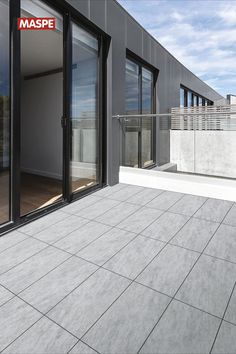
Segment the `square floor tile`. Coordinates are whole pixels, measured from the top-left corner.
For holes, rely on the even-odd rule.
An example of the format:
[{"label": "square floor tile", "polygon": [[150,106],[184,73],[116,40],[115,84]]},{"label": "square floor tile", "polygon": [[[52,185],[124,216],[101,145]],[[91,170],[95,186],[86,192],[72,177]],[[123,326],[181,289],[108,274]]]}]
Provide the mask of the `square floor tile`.
[{"label": "square floor tile", "polygon": [[8,301],[12,298],[15,296],[9,291],[4,288],[5,287],[0,286],[0,306],[7,302]]},{"label": "square floor tile", "polygon": [[120,201],[125,201],[132,196],[143,190],[144,190],[144,188],[139,186],[131,185],[127,185],[127,186],[117,191],[111,191],[113,192],[109,194],[109,198]]},{"label": "square floor tile", "polygon": [[143,206],[149,202],[162,193],[163,193],[163,190],[156,189],[150,188],[145,188],[145,189],[141,191],[127,199],[127,202],[140,205],[144,205]]},{"label": "square floor tile", "polygon": [[0,307],[0,334],[1,332],[0,341],[0,350],[2,350],[20,335],[41,317],[42,315],[17,297],[16,297]]},{"label": "square floor tile", "polygon": [[1,253],[0,260],[0,274],[2,274],[25,260],[30,257],[47,247],[47,244],[46,244],[42,242],[31,238],[27,238],[27,239],[17,244]]},{"label": "square floor tile", "polygon": [[195,218],[191,218],[176,235],[171,241],[172,244],[178,245],[195,251],[202,252],[205,247],[211,238],[214,234],[219,225],[218,223],[213,222]]},{"label": "square floor tile", "polygon": [[16,294],[24,289],[36,281],[48,272],[57,266],[69,257],[70,255],[60,250],[58,250],[52,247],[48,247],[12,269],[0,276],[0,283]]},{"label": "square floor tile", "polygon": [[236,265],[231,263],[202,255],[178,292],[176,298],[180,300],[196,307],[217,316],[222,317],[234,285],[236,278]]},{"label": "square floor tile", "polygon": [[132,284],[122,295],[101,318],[95,325],[86,335],[83,340],[101,353],[108,353],[113,354],[121,353],[125,354],[136,353],[158,320],[171,299],[163,295],[137,284]]},{"label": "square floor tile", "polygon": [[69,353],[67,354],[97,354],[97,352],[87,345],[80,341],[69,351]]},{"label": "square floor tile", "polygon": [[164,241],[164,242],[168,242],[184,225],[189,219],[189,217],[187,216],[172,213],[166,212],[164,214],[159,217],[159,218],[143,231],[142,230],[142,234],[146,236]]},{"label": "square floor tile", "polygon": [[51,226],[44,230],[36,234],[34,237],[42,241],[52,244],[71,233],[72,232],[78,229],[88,222],[88,220],[87,220],[74,215],[67,217],[56,224]]},{"label": "square floor tile", "polygon": [[128,187],[128,185],[126,184],[119,183],[113,186],[107,186],[94,193],[95,196],[104,197],[106,197],[126,187]]},{"label": "square floor tile", "polygon": [[91,205],[92,205],[101,200],[101,197],[96,196],[96,195],[94,192],[92,195],[86,196],[76,201],[74,201],[68,205],[64,207],[63,208],[62,210],[64,213],[73,214],[79,213],[81,210]]},{"label": "square floor tile", "polygon": [[236,228],[236,204],[234,203],[231,209],[230,209],[223,222],[228,225],[235,226]]},{"label": "square floor tile", "polygon": [[20,295],[21,298],[36,308],[40,311],[44,313],[48,311],[80,284],[94,272],[98,269],[96,266],[91,264],[76,257],[72,257],[42,278],[24,291]]},{"label": "square floor tile", "polygon": [[235,354],[236,352],[236,339],[235,341],[236,335],[236,326],[230,324],[223,321],[220,330],[218,334],[211,353],[214,354]]},{"label": "square floor tile", "polygon": [[19,231],[31,236],[32,236],[45,229],[52,225],[57,223],[65,219],[65,218],[69,216],[63,212],[62,213],[61,209],[59,210],[51,213],[25,225],[20,228]]},{"label": "square floor tile", "polygon": [[166,210],[168,209],[180,199],[184,196],[183,195],[182,193],[173,192],[169,191],[165,191],[147,204],[145,205],[152,208],[156,208],[162,210]]},{"label": "square floor tile", "polygon": [[191,353],[198,354],[204,354],[209,353],[215,336],[220,323],[220,320],[197,309],[195,309],[179,302],[173,301],[167,309],[163,316],[140,351],[143,354],[177,354],[175,353],[187,354]]},{"label": "square floor tile", "polygon": [[213,199],[208,199],[204,204],[197,212],[194,217],[196,217],[216,222],[222,222],[227,213],[233,204],[233,202],[223,200]]},{"label": "square floor tile", "polygon": [[97,221],[105,224],[111,226],[115,226],[125,219],[140,208],[140,207],[141,206],[128,203],[119,203],[119,204],[96,219]]},{"label": "square floor tile", "polygon": [[123,221],[119,224],[116,226],[118,227],[132,232],[139,233],[141,232],[146,228],[162,214],[163,212],[156,209],[146,208],[147,207],[143,207],[128,217]]},{"label": "square floor tile", "polygon": [[234,291],[231,297],[226,313],[224,319],[236,325],[236,288],[234,288]]},{"label": "square floor tile", "polygon": [[107,261],[116,253],[127,244],[134,238],[136,237],[136,234],[126,231],[114,228],[93,242],[85,248],[78,252],[78,256],[90,261],[99,265],[103,265]]},{"label": "square floor tile", "polygon": [[234,227],[227,225],[221,225],[208,245],[204,253],[217,257],[233,262],[236,262],[236,227]]},{"label": "square floor tile", "polygon": [[132,241],[124,248],[106,263],[105,263],[104,267],[117,273],[127,277],[133,279],[143,270],[152,259],[165,245],[164,243],[160,242],[140,236]]},{"label": "square floor tile", "polygon": [[68,252],[75,254],[84,247],[86,246],[99,237],[111,229],[109,226],[99,223],[92,221],[73,232],[71,234],[55,243],[55,246]]},{"label": "square floor tile", "polygon": [[22,233],[15,230],[11,232],[4,235],[0,237],[0,253],[9,248],[22,241],[28,237],[28,236]]},{"label": "square floor tile", "polygon": [[44,317],[38,321],[4,351],[4,353],[13,354],[13,353],[22,354],[27,354],[31,353],[38,354],[50,354],[54,353],[67,354],[68,350],[77,342],[77,338],[76,338],[66,331],[48,319]]},{"label": "square floor tile", "polygon": [[109,210],[114,208],[115,207],[120,204],[120,202],[115,200],[109,199],[101,199],[101,200],[90,206],[81,210],[77,215],[81,216],[88,219],[92,220],[103,214]]},{"label": "square floor tile", "polygon": [[168,295],[173,296],[187,275],[193,265],[199,256],[196,252],[189,251],[175,246],[167,245],[160,253],[148,266],[140,275],[137,279],[137,281],[152,288],[156,290],[164,293]]},{"label": "square floor tile", "polygon": [[202,206],[207,199],[208,198],[206,198],[199,196],[188,195],[184,195],[180,200],[171,207],[169,211],[176,212],[174,213],[179,213],[184,215],[191,216]]},{"label": "square floor tile", "polygon": [[49,312],[47,315],[60,325],[74,334],[79,338],[90,328],[124,290],[131,283],[126,279],[124,278],[102,269],[101,269],[96,272],[62,301]]}]

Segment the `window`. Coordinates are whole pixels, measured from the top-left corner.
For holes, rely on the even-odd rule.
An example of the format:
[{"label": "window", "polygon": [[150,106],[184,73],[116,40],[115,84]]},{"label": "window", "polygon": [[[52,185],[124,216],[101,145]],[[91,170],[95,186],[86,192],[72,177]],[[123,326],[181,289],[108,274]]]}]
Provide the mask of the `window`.
[{"label": "window", "polygon": [[72,139],[71,164],[71,178],[72,190],[74,193],[98,184],[99,182],[99,123],[98,100],[98,90],[99,74],[98,70],[99,52],[99,43],[97,38],[74,23],[72,23],[72,83],[71,114]]},{"label": "window", "polygon": [[191,107],[192,105],[192,92],[190,91],[188,91],[187,98],[187,107]]},{"label": "window", "polygon": [[184,88],[180,88],[180,107],[185,107],[185,89]]},{"label": "window", "polygon": [[[153,149],[154,151],[153,136],[154,132],[153,123],[153,118],[149,117],[141,118],[130,118],[125,122],[123,142],[123,160],[121,163],[127,166],[140,167],[144,168],[153,164],[154,162],[154,157]],[[127,115],[142,114],[149,114],[153,113],[154,80],[153,72],[137,62],[130,59],[126,59],[126,78],[125,82],[126,86],[125,91],[125,110]]]},{"label": "window", "polygon": [[0,0],[0,46],[1,50],[0,59],[0,224],[7,222],[10,218],[9,212],[10,206],[9,200],[10,180],[10,91],[9,64],[10,60],[9,55],[9,2],[5,0]]},{"label": "window", "polygon": [[181,86],[180,89],[180,107],[192,107],[203,106],[212,105],[215,104],[211,101],[204,98],[196,93],[194,93],[190,90],[186,88]]},{"label": "window", "polygon": [[195,107],[198,105],[197,102],[198,104],[197,100],[197,96],[193,94],[193,106]]}]

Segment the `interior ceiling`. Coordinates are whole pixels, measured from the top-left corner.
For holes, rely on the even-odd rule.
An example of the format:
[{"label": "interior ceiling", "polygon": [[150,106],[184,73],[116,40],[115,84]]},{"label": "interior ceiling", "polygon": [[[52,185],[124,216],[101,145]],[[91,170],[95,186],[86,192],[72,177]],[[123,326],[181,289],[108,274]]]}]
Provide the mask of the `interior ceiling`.
[{"label": "interior ceiling", "polygon": [[[61,32],[57,31],[40,31],[34,30],[32,31],[21,31],[21,75],[25,77],[26,76],[32,75],[60,68],[62,68],[63,64],[63,37]],[[75,62],[81,61],[86,61],[91,59],[91,52],[78,43],[78,44],[73,43],[73,48],[74,53],[73,57]]]},{"label": "interior ceiling", "polygon": [[40,31],[35,30],[31,31],[21,31],[21,70],[22,76],[26,76],[44,72],[49,71],[55,69],[62,68],[63,64],[63,37],[61,32],[53,31]]}]

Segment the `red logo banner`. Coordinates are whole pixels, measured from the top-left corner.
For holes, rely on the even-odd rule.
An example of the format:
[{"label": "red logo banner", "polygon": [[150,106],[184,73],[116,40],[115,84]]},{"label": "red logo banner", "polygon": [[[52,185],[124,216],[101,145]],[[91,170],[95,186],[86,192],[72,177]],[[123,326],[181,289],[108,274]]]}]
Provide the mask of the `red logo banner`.
[{"label": "red logo banner", "polygon": [[56,27],[56,19],[54,18],[18,18],[17,24],[18,30],[54,30]]}]

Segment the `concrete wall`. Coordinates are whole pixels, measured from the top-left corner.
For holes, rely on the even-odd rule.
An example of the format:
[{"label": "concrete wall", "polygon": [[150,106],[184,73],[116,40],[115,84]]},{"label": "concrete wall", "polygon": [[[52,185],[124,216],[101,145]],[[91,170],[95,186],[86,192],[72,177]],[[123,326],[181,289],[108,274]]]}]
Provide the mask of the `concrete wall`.
[{"label": "concrete wall", "polygon": [[236,131],[178,131],[172,130],[170,133],[170,149],[171,147],[170,161],[177,164],[177,171],[186,172],[210,175],[213,176],[218,176],[236,178]]},{"label": "concrete wall", "polygon": [[[108,184],[114,184],[118,182],[120,147],[119,124],[116,120],[112,119],[112,115],[125,113],[125,67],[126,49],[128,49],[159,70],[159,74],[157,82],[157,94],[156,98],[157,106],[157,112],[164,113],[169,111],[171,107],[178,107],[180,102],[179,91],[181,84],[213,101],[223,98],[188,70],[179,62],[150,35],[114,0],[66,0],[86,17],[112,37],[108,62],[108,93],[109,93],[108,106]],[[170,157],[170,147],[169,130],[162,125],[160,129],[157,123],[157,144],[156,148],[157,162],[161,164],[168,162]]]},{"label": "concrete wall", "polygon": [[61,123],[63,98],[62,73],[59,73],[34,79],[22,81],[21,102],[21,143],[21,167],[24,171],[37,174],[60,179],[62,178],[62,132]]}]

